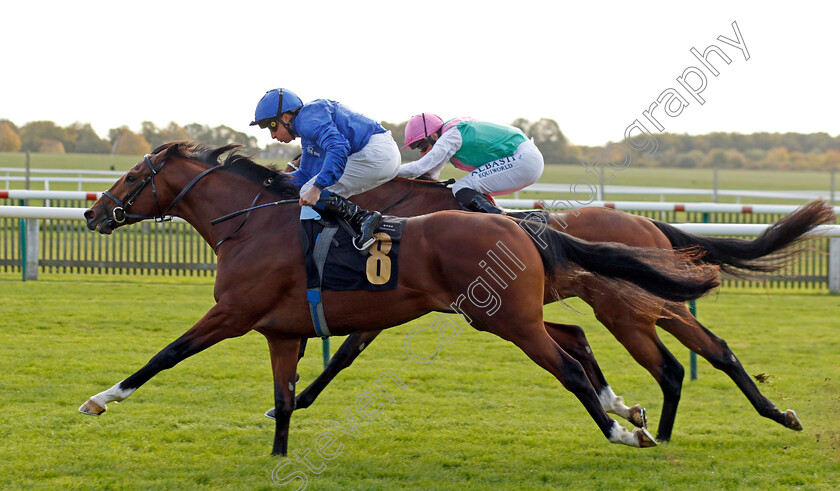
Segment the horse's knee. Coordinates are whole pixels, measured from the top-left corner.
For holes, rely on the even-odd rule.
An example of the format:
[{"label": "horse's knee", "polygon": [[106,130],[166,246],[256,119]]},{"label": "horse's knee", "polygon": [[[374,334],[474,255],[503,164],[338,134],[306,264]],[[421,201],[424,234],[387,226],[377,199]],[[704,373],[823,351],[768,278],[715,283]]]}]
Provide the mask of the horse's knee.
[{"label": "horse's knee", "polygon": [[582,354],[591,354],[591,349],[583,329],[579,326],[575,325],[570,325],[566,327],[572,339],[574,349]]},{"label": "horse's knee", "polygon": [[560,372],[562,376],[561,382],[566,389],[574,393],[592,390],[592,387],[581,364],[575,360],[570,358],[565,360],[560,368]]},{"label": "horse's knee", "polygon": [[279,417],[284,418],[290,418],[292,413],[294,409],[294,404],[289,405],[283,404],[275,407],[275,418],[279,416]]},{"label": "horse's knee", "polygon": [[724,340],[718,338],[716,342],[718,349],[715,353],[705,353],[705,357],[714,368],[729,373],[734,369],[742,369],[740,362],[729,348],[727,344]]},{"label": "horse's knee", "polygon": [[575,358],[579,360],[583,357],[590,357],[592,352],[584,331],[582,327],[575,325],[558,324],[547,322],[545,324],[549,333],[554,340],[559,345],[568,353]]},{"label": "horse's knee", "polygon": [[275,417],[279,416],[289,418],[294,411],[296,406],[295,398],[291,397],[285,397],[281,396],[275,399]]}]

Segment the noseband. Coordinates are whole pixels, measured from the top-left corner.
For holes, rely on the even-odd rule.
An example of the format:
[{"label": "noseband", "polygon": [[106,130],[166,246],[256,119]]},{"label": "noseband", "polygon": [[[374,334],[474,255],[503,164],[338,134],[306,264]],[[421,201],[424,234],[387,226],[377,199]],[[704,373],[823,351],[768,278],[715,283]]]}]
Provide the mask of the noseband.
[{"label": "noseband", "polygon": [[[128,218],[147,219],[152,219],[156,222],[170,221],[172,216],[166,216],[178,203],[189,190],[202,178],[211,172],[219,168],[219,166],[214,166],[209,168],[198,175],[182,189],[166,210],[162,211],[157,194],[154,178],[162,169],[167,160],[162,161],[156,168],[152,163],[149,154],[144,155],[144,161],[150,169],[150,173],[145,177],[135,189],[131,191],[121,200],[108,191],[103,191],[103,197],[109,198],[117,205],[110,211],[110,219],[117,224],[123,224]],[[156,216],[150,216],[131,214],[127,213],[128,208],[133,205],[138,196],[150,182],[155,203],[158,213]]]}]

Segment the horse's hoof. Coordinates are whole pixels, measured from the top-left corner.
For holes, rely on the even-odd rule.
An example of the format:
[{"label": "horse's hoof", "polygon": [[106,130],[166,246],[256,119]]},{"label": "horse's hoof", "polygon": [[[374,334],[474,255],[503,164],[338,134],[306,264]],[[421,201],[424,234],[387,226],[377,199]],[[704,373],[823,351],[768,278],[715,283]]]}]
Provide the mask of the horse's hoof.
[{"label": "horse's hoof", "polygon": [[639,447],[644,448],[653,447],[657,446],[657,443],[651,434],[647,430],[646,428],[640,428],[636,428],[633,432],[639,444]]},{"label": "horse's hoof", "polygon": [[268,418],[269,418],[273,420],[276,419],[275,416],[275,408],[272,408],[268,410],[263,414]]},{"label": "horse's hoof", "polygon": [[647,428],[646,409],[637,404],[629,409],[630,411],[628,419],[634,426],[641,428]]},{"label": "horse's hoof", "polygon": [[90,399],[78,408],[80,412],[89,415],[98,416],[107,410],[107,406],[103,406],[96,403],[91,399]]},{"label": "horse's hoof", "polygon": [[785,426],[796,431],[802,431],[803,428],[799,419],[794,411],[790,409],[785,411]]}]

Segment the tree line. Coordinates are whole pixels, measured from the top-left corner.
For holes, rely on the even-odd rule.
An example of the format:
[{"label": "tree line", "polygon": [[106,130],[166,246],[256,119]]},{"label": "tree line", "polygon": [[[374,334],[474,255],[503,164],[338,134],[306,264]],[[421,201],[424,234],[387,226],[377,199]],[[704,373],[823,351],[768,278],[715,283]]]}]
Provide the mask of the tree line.
[{"label": "tree line", "polygon": [[[806,134],[789,132],[785,133],[760,132],[749,134],[715,132],[702,135],[664,133],[651,135],[657,140],[657,149],[652,153],[630,151],[633,166],[677,168],[763,169],[790,170],[823,170],[840,169],[840,136],[833,137],[823,132]],[[581,147],[581,157],[589,162],[604,161],[604,147]]]},{"label": "tree line", "polygon": [[[715,132],[703,135],[663,133],[651,135],[657,140],[657,150],[651,153],[632,151],[630,155],[634,166],[676,168],[771,169],[827,170],[840,168],[840,136],[833,137],[825,133],[771,133],[763,132],[748,134]],[[143,122],[138,133],[125,126],[111,129],[107,138],[100,138],[89,124],[78,122],[63,128],[50,121],[35,121],[19,127],[8,120],[0,120],[0,151],[9,152],[95,153],[141,155],[164,143],[177,140],[192,140],[213,145],[240,144],[249,152],[262,158],[273,159],[290,159],[300,152],[300,145],[274,143],[260,149],[255,138],[226,126],[211,127],[197,123],[181,126],[173,122],[161,129],[151,122]],[[605,162],[604,147],[575,146],[564,135],[556,121],[545,118],[533,122],[519,117],[511,123],[533,139],[543,154],[547,164],[578,164],[583,162]],[[397,143],[402,146],[406,121],[398,123],[381,122],[383,126],[392,132]],[[401,150],[403,161],[418,159],[417,151]]]},{"label": "tree line", "polygon": [[197,123],[181,126],[173,122],[164,128],[159,128],[152,122],[142,122],[140,132],[134,132],[126,126],[110,129],[107,138],[101,138],[94,130],[90,124],[77,122],[65,127],[58,126],[53,121],[37,121],[18,127],[9,120],[0,120],[0,151],[4,152],[73,153],[143,155],[160,145],[171,141],[182,140],[192,140],[219,146],[233,143],[240,144],[252,151],[257,151],[258,147],[256,138],[226,126],[211,127]]}]

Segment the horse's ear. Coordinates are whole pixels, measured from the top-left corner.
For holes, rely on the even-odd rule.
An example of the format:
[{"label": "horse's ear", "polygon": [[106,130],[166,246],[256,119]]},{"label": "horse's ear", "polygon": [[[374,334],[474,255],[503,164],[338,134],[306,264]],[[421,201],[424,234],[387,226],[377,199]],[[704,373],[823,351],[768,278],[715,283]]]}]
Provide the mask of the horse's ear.
[{"label": "horse's ear", "polygon": [[175,141],[169,143],[163,144],[153,151],[154,154],[159,155],[162,160],[167,160],[172,155],[185,155],[189,153],[189,151],[195,144],[188,141]]},{"label": "horse's ear", "polygon": [[162,157],[168,157],[171,152],[180,145],[185,142],[175,141],[177,142],[171,142],[162,144],[153,150],[152,150],[151,154],[156,155],[161,154]]}]

